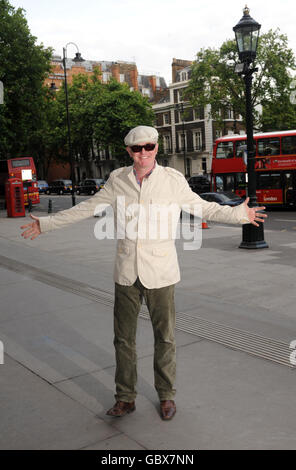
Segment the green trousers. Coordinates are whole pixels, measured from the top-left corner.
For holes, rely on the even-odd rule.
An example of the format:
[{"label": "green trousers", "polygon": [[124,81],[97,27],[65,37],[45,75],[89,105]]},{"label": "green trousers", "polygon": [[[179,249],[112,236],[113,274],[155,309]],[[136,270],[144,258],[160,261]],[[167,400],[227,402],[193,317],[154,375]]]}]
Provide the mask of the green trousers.
[{"label": "green trousers", "polygon": [[133,286],[123,286],[116,283],[115,288],[114,323],[114,342],[116,357],[116,371],[115,376],[116,392],[115,399],[130,402],[135,400],[137,393],[136,387],[137,379],[137,364],[136,341],[137,321],[141,305],[144,298],[150,314],[154,335],[154,384],[160,400],[172,400],[175,395],[174,385],[176,373],[175,315],[174,294],[174,285],[156,289],[148,289],[143,286],[138,278]]}]

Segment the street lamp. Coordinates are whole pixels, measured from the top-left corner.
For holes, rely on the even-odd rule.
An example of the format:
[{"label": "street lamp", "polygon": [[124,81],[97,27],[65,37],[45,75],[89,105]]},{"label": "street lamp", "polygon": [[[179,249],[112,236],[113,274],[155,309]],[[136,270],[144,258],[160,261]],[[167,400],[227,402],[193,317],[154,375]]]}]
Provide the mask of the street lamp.
[{"label": "street lamp", "polygon": [[186,165],[186,156],[185,137],[185,130],[184,111],[184,106],[182,101],[181,103],[177,103],[175,106],[176,110],[180,112],[181,120],[182,118],[183,132],[183,145],[184,163],[184,176],[186,177],[187,168]]},{"label": "street lamp", "polygon": [[82,57],[76,44],[70,41],[63,49],[63,61],[64,73],[65,85],[66,107],[67,119],[68,137],[69,159],[70,161],[71,169],[72,191],[71,189],[72,201],[72,206],[75,206],[76,203],[75,198],[75,172],[73,156],[73,152],[71,138],[71,128],[69,110],[68,90],[67,81],[66,63],[67,55],[67,47],[70,45],[74,45],[77,50],[75,57],[73,60],[75,62],[83,62],[84,60]]},{"label": "street lamp", "polygon": [[[257,51],[258,41],[261,25],[250,16],[250,12],[247,5],[243,11],[244,15],[239,22],[233,29],[235,33],[240,62],[235,68],[235,72],[244,76],[245,85],[246,107],[247,154],[248,191],[249,201],[249,207],[257,207],[256,186],[255,161],[255,155],[253,135],[253,114],[251,93],[253,73],[259,69],[250,67],[251,63],[255,60]],[[263,223],[259,223],[259,227],[249,224],[243,225],[243,238],[239,248],[253,249],[268,248],[268,246],[264,239],[264,232]]]}]

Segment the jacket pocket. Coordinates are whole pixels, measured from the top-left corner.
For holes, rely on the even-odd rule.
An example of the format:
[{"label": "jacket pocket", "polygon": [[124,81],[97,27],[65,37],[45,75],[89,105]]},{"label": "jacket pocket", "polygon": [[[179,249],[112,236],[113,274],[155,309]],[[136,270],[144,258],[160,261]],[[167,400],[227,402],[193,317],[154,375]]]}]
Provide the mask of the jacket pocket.
[{"label": "jacket pocket", "polygon": [[117,247],[117,253],[120,254],[129,254],[130,252],[130,251],[129,247],[124,245],[121,245]]},{"label": "jacket pocket", "polygon": [[168,250],[160,248],[154,248],[152,252],[154,256],[163,257],[167,256],[168,254]]}]

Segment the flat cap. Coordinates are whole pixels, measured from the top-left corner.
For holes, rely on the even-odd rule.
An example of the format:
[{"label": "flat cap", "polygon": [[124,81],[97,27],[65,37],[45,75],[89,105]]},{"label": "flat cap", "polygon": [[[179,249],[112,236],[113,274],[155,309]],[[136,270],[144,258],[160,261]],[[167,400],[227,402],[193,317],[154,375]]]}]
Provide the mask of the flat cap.
[{"label": "flat cap", "polygon": [[124,143],[125,141],[125,145],[129,147],[135,145],[142,143],[157,143],[159,135],[157,130],[153,127],[145,126],[139,126],[130,130],[130,131],[125,138]]}]

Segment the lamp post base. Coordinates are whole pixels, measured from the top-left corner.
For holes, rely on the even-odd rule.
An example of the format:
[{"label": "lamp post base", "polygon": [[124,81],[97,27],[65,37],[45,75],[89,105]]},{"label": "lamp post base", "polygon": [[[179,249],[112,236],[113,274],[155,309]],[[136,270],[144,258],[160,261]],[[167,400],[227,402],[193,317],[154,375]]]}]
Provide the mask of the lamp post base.
[{"label": "lamp post base", "polygon": [[269,248],[268,244],[265,242],[264,237],[264,232],[263,223],[259,223],[259,227],[257,227],[251,224],[247,224],[243,225],[243,238],[239,248],[248,249],[258,249]]}]

